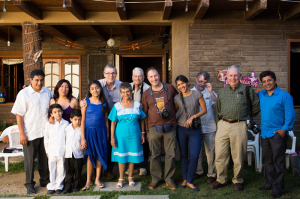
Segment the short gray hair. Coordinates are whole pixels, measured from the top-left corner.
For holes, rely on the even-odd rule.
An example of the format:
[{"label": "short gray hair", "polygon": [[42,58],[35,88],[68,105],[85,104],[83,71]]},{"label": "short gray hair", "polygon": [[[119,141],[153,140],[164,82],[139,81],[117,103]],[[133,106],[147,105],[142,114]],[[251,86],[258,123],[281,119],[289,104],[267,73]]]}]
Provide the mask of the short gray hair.
[{"label": "short gray hair", "polygon": [[227,74],[229,70],[232,69],[237,70],[240,76],[241,72],[240,68],[236,65],[230,65],[232,66],[228,67],[227,72]]},{"label": "short gray hair", "polygon": [[128,88],[131,93],[133,89],[131,85],[127,82],[123,82],[122,84],[121,82],[120,88],[119,86],[120,92],[125,89],[127,88],[127,90]]},{"label": "short gray hair", "polygon": [[201,76],[203,76],[205,80],[209,81],[210,79],[210,74],[209,73],[205,71],[202,71],[198,73],[196,77],[197,81]]},{"label": "short gray hair", "polygon": [[134,71],[140,71],[144,77],[144,73],[143,69],[139,68],[140,67],[135,67],[132,71],[132,76],[134,73]]},{"label": "short gray hair", "polygon": [[107,68],[111,68],[115,69],[116,74],[117,72],[116,67],[115,66],[111,64],[107,64],[104,69],[104,74]]}]

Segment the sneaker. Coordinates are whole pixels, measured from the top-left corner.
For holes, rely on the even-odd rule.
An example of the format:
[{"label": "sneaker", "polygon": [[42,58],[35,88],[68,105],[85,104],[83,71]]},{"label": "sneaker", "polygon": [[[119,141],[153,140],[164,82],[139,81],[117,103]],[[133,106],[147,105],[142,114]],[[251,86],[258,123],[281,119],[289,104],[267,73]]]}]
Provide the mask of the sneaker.
[{"label": "sneaker", "polygon": [[27,194],[35,194],[36,192],[36,190],[32,187],[28,187],[27,190]]},{"label": "sneaker", "polygon": [[147,174],[147,170],[144,168],[140,168],[139,175],[142,176],[146,176]]},{"label": "sneaker", "polygon": [[[133,171],[133,175],[139,173],[139,169],[134,169]],[[125,175],[129,175],[129,170],[128,168],[125,172]]]},{"label": "sneaker", "polygon": [[47,194],[54,194],[56,192],[53,190],[49,190],[48,189]]}]

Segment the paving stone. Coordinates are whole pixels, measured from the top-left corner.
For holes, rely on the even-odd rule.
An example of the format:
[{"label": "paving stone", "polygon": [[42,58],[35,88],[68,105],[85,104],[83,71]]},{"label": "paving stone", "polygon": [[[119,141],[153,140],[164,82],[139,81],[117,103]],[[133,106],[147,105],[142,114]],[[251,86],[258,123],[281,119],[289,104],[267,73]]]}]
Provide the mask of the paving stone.
[{"label": "paving stone", "polygon": [[117,198],[120,199],[169,199],[168,195],[121,195]]},{"label": "paving stone", "polygon": [[19,197],[17,198],[0,198],[3,199],[35,199],[35,197]]},{"label": "paving stone", "polygon": [[50,197],[50,199],[99,199],[102,197],[100,196],[54,196]]},{"label": "paving stone", "polygon": [[104,183],[105,187],[106,188],[99,188],[96,186],[93,191],[141,191],[141,182],[134,182],[137,184],[133,187],[130,187],[128,183],[128,182],[123,183],[123,187],[118,189],[116,187],[117,182],[101,182]]}]

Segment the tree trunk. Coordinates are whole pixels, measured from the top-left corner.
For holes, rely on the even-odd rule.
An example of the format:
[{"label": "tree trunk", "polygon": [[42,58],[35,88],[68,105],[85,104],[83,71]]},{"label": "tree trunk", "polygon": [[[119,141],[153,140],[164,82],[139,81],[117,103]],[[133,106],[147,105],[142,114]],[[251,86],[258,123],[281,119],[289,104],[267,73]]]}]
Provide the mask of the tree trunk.
[{"label": "tree trunk", "polygon": [[24,83],[27,87],[30,83],[30,79],[29,81],[31,71],[35,69],[43,69],[42,56],[41,56],[35,61],[33,57],[35,53],[41,50],[41,34],[40,25],[32,22],[24,22],[22,25],[22,32],[23,52],[23,61],[24,79]]}]

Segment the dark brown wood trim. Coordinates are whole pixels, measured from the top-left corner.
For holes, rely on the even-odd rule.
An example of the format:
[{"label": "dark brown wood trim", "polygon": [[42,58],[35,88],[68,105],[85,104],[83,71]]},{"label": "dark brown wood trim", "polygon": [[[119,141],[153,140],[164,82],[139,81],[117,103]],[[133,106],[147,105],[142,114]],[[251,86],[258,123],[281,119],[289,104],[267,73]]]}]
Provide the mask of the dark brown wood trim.
[{"label": "dark brown wood trim", "polygon": [[73,35],[66,29],[61,25],[52,25],[51,27],[57,31],[61,34],[62,34],[64,38],[70,41],[75,41],[75,39],[74,35]]},{"label": "dark brown wood trim", "polygon": [[14,6],[15,6],[32,17],[37,20],[42,20],[42,11],[37,8],[37,6],[35,6],[32,2],[28,1],[24,1],[16,0],[18,1],[13,1]]},{"label": "dark brown wood trim", "polygon": [[79,4],[74,0],[66,0],[66,9],[72,13],[77,19],[81,20],[85,20],[85,12]]},{"label": "dark brown wood trim", "polygon": [[107,39],[107,37],[103,31],[100,26],[96,25],[93,25],[89,26],[90,30],[97,34],[99,38],[103,41],[106,41]]},{"label": "dark brown wood trim", "polygon": [[245,13],[245,20],[251,20],[262,12],[267,9],[267,0],[259,0],[253,4],[250,8],[249,11]]},{"label": "dark brown wood trim", "polygon": [[133,41],[133,36],[129,25],[124,25],[126,26],[123,26],[125,30],[125,33],[127,37],[128,41]]},{"label": "dark brown wood trim", "polygon": [[296,5],[287,11],[284,15],[284,20],[291,20],[297,18],[299,15],[300,17],[300,4],[298,4]]},{"label": "dark brown wood trim", "polygon": [[116,0],[116,8],[118,13],[121,20],[128,20],[127,14],[125,1],[123,0]]},{"label": "dark brown wood trim", "polygon": [[165,4],[164,2],[163,15],[162,20],[169,20],[171,12],[173,5],[172,0],[166,0]]},{"label": "dark brown wood trim", "polygon": [[209,0],[200,0],[200,1],[198,5],[195,13],[196,13],[195,15],[195,19],[202,19],[209,7]]}]

